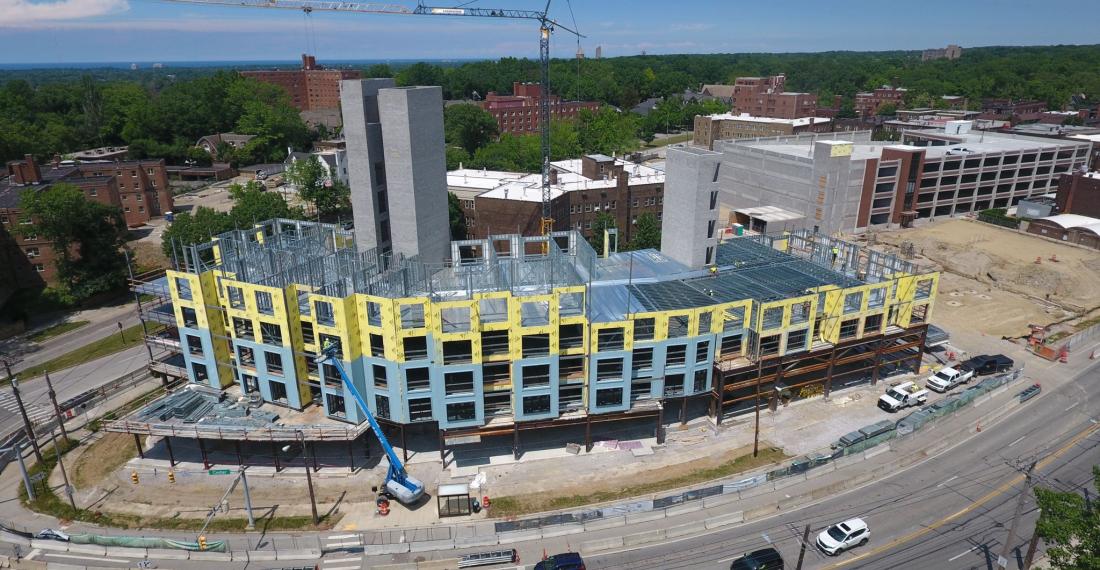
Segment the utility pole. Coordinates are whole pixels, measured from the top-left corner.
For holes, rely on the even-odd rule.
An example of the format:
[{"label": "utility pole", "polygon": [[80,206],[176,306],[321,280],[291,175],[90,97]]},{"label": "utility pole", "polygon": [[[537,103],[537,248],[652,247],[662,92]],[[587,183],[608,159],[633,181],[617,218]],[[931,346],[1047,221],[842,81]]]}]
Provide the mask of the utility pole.
[{"label": "utility pole", "polygon": [[810,525],[808,522],[805,526],[803,537],[801,541],[799,556],[797,561],[796,570],[801,570],[803,563],[808,541],[810,533]]},{"label": "utility pole", "polygon": [[242,483],[244,499],[248,523],[246,530],[252,530],[255,528],[255,524],[250,493],[247,480],[245,467],[240,467],[240,478]]},{"label": "utility pole", "polygon": [[64,418],[60,407],[57,402],[56,393],[53,387],[48,373],[46,373],[45,378],[48,388],[48,394],[53,406],[59,427],[64,440],[68,442],[68,434],[64,424]]},{"label": "utility pole", "polygon": [[62,475],[65,487],[65,492],[74,511],[77,510],[73,494],[73,490],[71,485],[67,476],[67,472],[63,463],[62,457],[62,453],[56,441],[56,437],[52,431],[50,435],[53,444],[57,461]]},{"label": "utility pole", "polygon": [[37,460],[40,464],[44,462],[31,421],[28,416],[18,388],[17,380],[11,372],[9,360],[5,359],[4,364],[18,407],[24,423],[26,434],[31,444]]},{"label": "utility pole", "polygon": [[17,457],[27,496],[29,501],[34,501],[36,497],[33,488],[33,484],[29,476],[23,455],[21,446],[16,445],[11,448],[15,453]]},{"label": "utility pole", "polygon": [[1032,472],[1036,466],[1036,462],[1032,462],[1025,473],[1024,487],[1019,493],[1012,522],[1001,554],[997,562],[1001,568],[1007,568],[1008,558],[1011,552],[1013,543],[1015,542],[1019,522],[1027,495],[1032,485]]},{"label": "utility pole", "polygon": [[309,463],[309,451],[303,435],[299,430],[298,435],[303,448],[303,452],[304,466],[306,474],[308,491],[310,496],[312,517],[314,525],[319,524],[319,519],[315,495],[314,487],[312,482],[311,471]]},{"label": "utility pole", "polygon": [[[1023,563],[1023,570],[1030,570],[1032,564],[1036,553],[1039,539],[1038,528],[1038,524],[1036,527],[1031,538]],[[1040,514],[1041,516],[1041,509]]]}]

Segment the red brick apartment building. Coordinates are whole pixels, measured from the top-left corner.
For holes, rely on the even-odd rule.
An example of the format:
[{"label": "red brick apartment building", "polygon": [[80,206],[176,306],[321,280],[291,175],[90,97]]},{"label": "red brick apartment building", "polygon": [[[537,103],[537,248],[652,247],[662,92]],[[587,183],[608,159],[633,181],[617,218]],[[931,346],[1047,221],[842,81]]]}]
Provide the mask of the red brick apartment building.
[{"label": "red brick apartment building", "polygon": [[69,183],[80,189],[87,199],[122,208],[127,226],[140,226],[152,218],[171,210],[173,204],[163,160],[148,160],[70,165],[61,165],[56,160],[50,169],[44,171],[31,156],[27,155],[24,159],[7,162],[6,177],[0,181],[0,264],[19,288],[32,287],[55,281],[54,252],[49,242],[28,231],[31,221],[22,214],[21,199],[26,192],[40,192],[57,183]]},{"label": "red brick apartment building", "polygon": [[[513,82],[513,95],[502,95],[490,91],[480,106],[494,116],[501,133],[526,134],[537,132],[540,125],[539,116],[540,86],[536,83]],[[600,107],[598,102],[570,101],[562,101],[559,96],[550,95],[550,111],[552,120],[571,120],[576,118],[582,109],[596,110]]]},{"label": "red brick apartment building", "polygon": [[1058,212],[1064,214],[1075,214],[1095,218],[1100,218],[1100,172],[1084,172],[1079,170],[1071,174],[1065,174],[1060,177],[1055,201]]},{"label": "red brick apartment building", "polygon": [[240,71],[241,76],[255,79],[262,82],[280,86],[290,95],[292,105],[300,111],[337,110],[340,106],[340,81],[346,79],[360,79],[361,73],[357,70],[343,70],[327,69],[323,66],[317,65],[315,56],[302,54],[302,68],[297,70],[270,70]]},{"label": "red brick apartment building", "polygon": [[908,89],[888,86],[883,86],[871,92],[860,92],[855,95],[854,107],[856,112],[859,117],[873,117],[883,105],[891,104],[900,109],[903,105],[903,99]]},{"label": "red brick apartment building", "polygon": [[[647,212],[654,214],[660,223],[663,209],[664,173],[650,167],[603,155],[588,155],[583,158],[553,162],[551,170],[551,207],[556,231],[577,230],[587,237],[591,235],[592,225],[598,215],[607,213],[614,217],[620,232],[620,244],[630,241],[638,216]],[[466,219],[469,237],[478,239],[501,233],[518,233],[522,235],[540,235],[542,193],[540,175],[462,169],[448,172],[448,189],[459,197]]]},{"label": "red brick apartment building", "polygon": [[758,117],[793,119],[815,116],[817,104],[817,95],[811,93],[785,92],[785,75],[781,74],[776,76],[758,77],[740,77],[735,80],[732,93],[732,113],[736,115],[747,114]]}]

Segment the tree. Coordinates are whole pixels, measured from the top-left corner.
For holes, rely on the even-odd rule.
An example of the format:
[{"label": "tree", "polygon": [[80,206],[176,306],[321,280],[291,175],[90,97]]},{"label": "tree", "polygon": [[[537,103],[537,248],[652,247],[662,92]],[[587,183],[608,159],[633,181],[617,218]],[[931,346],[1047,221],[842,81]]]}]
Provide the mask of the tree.
[{"label": "tree", "polygon": [[616,153],[621,153],[636,148],[638,139],[639,129],[635,114],[623,113],[609,107],[605,107],[593,112],[584,108],[580,113],[574,125],[577,133],[577,139],[581,152],[586,154],[597,153],[610,155]]},{"label": "tree", "polygon": [[857,116],[852,98],[851,97],[847,97],[842,100],[837,114],[837,118],[856,118]]},{"label": "tree", "polygon": [[897,106],[891,103],[887,103],[880,106],[879,107],[876,112],[876,115],[881,116],[891,116],[896,115],[897,111]]},{"label": "tree", "polygon": [[473,104],[459,104],[446,107],[444,111],[444,127],[446,142],[451,145],[457,146],[472,154],[493,140],[499,133],[497,122],[489,112]]},{"label": "tree", "polygon": [[659,249],[661,245],[661,231],[658,221],[654,213],[649,212],[644,212],[638,218],[633,231],[633,238],[630,243],[630,250],[649,249]]},{"label": "tree", "polygon": [[297,188],[298,193],[301,198],[312,204],[322,218],[333,219],[350,208],[350,188],[345,184],[328,178],[324,169],[316,156],[311,155],[308,159],[295,160],[287,167],[285,175],[286,179]]},{"label": "tree", "polygon": [[604,211],[597,215],[593,221],[591,230],[592,234],[589,240],[597,255],[602,256],[604,251],[604,233],[605,229],[611,229],[616,227],[616,221],[614,217]]},{"label": "tree", "polygon": [[[1034,491],[1037,503],[1042,512],[1036,526],[1038,534],[1048,545],[1047,552],[1054,570],[1095,570],[1100,568],[1100,509],[1086,488],[1084,497],[1074,492],[1062,492],[1036,487]],[[1100,466],[1093,466],[1093,495],[1100,490]]]},{"label": "tree", "polygon": [[43,191],[24,192],[20,206],[32,221],[31,231],[50,241],[57,258],[55,262],[62,285],[69,295],[78,300],[83,300],[97,294],[113,290],[123,285],[127,274],[125,258],[121,252],[127,230],[121,209],[86,199],[83,192],[73,184],[60,183],[49,187]]},{"label": "tree", "polygon": [[253,180],[244,185],[234,184],[228,188],[229,194],[234,203],[229,215],[233,226],[239,228],[253,227],[256,223],[275,218],[300,219],[305,218],[304,213],[300,207],[291,208],[283,197],[277,193],[265,191],[264,186],[260,183]]},{"label": "tree", "polygon": [[447,146],[445,150],[446,164],[447,171],[455,170],[463,166],[467,166],[472,165],[471,159],[471,155],[461,148],[452,146]]},{"label": "tree", "polygon": [[462,240],[467,238],[467,229],[464,212],[461,207],[460,201],[454,193],[448,192],[449,223],[450,227],[451,240]]},{"label": "tree", "polygon": [[394,77],[394,73],[388,64],[373,64],[366,68],[364,73],[364,77],[369,78],[389,78]]},{"label": "tree", "polygon": [[174,215],[174,219],[162,235],[162,249],[166,257],[170,259],[174,258],[173,247],[178,248],[208,242],[212,237],[235,228],[232,218],[228,213],[216,211],[208,207],[199,206],[192,212],[185,212]]}]

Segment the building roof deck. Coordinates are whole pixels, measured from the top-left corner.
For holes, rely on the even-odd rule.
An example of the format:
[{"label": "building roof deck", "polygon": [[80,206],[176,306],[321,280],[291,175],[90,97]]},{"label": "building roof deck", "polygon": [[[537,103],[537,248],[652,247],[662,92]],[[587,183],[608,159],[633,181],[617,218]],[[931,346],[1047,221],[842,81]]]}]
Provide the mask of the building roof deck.
[{"label": "building roof deck", "polygon": [[[805,230],[785,234],[786,252],[774,248],[778,237],[758,235],[735,238],[718,245],[715,271],[689,269],[654,250],[615,253],[601,260],[583,237],[575,232],[555,232],[549,239],[553,246],[543,249],[548,238],[508,235],[452,243],[452,255],[459,261],[429,265],[418,260],[380,256],[375,250],[356,252],[351,232],[332,225],[286,220],[270,220],[255,230],[229,232],[218,236],[222,263],[214,265],[211,253],[195,245],[181,257],[189,271],[220,270],[239,281],[278,287],[295,285],[318,294],[339,297],[360,293],[392,298],[427,297],[437,300],[470,299],[477,293],[507,291],[519,296],[548,293],[559,287],[589,286],[588,317],[595,322],[622,320],[630,313],[698,308],[747,299],[764,302],[805,295],[822,286],[847,288],[880,281],[897,272],[920,273],[924,270],[904,260]],[[263,243],[254,238],[262,232]]]}]

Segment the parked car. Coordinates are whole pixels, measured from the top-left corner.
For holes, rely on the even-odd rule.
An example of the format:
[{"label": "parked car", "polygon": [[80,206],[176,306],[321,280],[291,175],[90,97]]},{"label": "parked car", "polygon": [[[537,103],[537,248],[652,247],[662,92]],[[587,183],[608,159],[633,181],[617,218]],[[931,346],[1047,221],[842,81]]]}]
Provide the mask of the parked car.
[{"label": "parked car", "polygon": [[981,355],[973,357],[966,361],[963,365],[973,370],[975,375],[981,376],[998,373],[1009,372],[1014,366],[1014,361],[1010,358],[1002,354],[994,355]]},{"label": "parked car", "polygon": [[71,541],[69,535],[59,530],[47,528],[36,534],[35,538],[42,539],[49,539],[67,542]]},{"label": "parked car", "polygon": [[817,546],[825,553],[831,556],[856,546],[861,546],[869,540],[869,529],[866,523],[860,518],[853,518],[831,526],[819,534],[816,541]]},{"label": "parked car", "polygon": [[579,553],[561,553],[550,556],[546,559],[540,561],[534,566],[534,570],[586,570],[585,564]]},{"label": "parked car", "polygon": [[940,370],[928,378],[926,382],[926,387],[934,391],[942,393],[950,390],[960,384],[966,383],[974,376],[974,372],[969,367],[961,366],[959,368],[947,367]]},{"label": "parked car", "polygon": [[779,552],[773,548],[767,548],[755,551],[746,554],[732,562],[730,570],[784,570],[784,562]]}]

